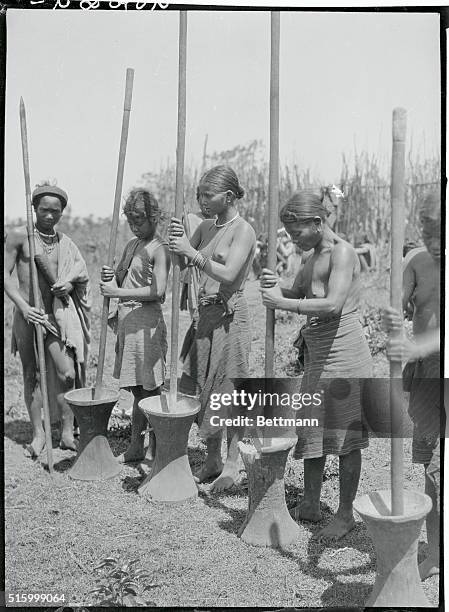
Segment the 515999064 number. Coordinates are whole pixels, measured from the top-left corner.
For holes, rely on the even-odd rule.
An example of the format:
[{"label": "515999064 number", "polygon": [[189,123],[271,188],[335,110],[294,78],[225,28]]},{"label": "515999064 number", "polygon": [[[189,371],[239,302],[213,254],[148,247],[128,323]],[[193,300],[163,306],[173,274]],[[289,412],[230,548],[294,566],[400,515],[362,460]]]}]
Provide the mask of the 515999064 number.
[{"label": "515999064 number", "polygon": [[65,594],[37,593],[7,593],[5,598],[6,604],[14,605],[20,604],[39,605],[51,603],[65,603],[66,599]]}]

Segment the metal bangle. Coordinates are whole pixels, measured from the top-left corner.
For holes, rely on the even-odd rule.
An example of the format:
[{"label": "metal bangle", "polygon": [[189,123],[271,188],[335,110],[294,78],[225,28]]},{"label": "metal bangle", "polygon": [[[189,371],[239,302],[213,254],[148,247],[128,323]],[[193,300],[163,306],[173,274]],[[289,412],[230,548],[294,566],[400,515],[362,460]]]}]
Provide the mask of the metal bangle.
[{"label": "metal bangle", "polygon": [[206,265],[208,260],[207,259],[203,254],[204,253],[199,252],[199,256],[196,266],[202,271]]},{"label": "metal bangle", "polygon": [[201,251],[197,251],[197,252],[191,261],[191,264],[197,267],[202,271],[207,263],[207,259],[204,256]]}]

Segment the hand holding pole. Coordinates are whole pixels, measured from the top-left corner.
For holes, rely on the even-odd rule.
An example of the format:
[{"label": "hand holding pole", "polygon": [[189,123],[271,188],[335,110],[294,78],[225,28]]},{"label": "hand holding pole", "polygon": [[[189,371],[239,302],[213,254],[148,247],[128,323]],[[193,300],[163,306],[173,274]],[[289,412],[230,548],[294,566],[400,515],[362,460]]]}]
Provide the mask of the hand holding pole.
[{"label": "hand holding pole", "polygon": [[[24,102],[22,98],[20,100],[20,120],[23,162],[26,198],[27,226],[28,240],[30,255],[30,272],[33,303],[34,307],[39,307],[40,295],[37,270],[35,260],[34,225],[32,209],[30,180],[29,157],[27,133],[26,114]],[[47,452],[47,457],[49,472],[53,474],[53,465],[51,423],[48,398],[47,375],[45,359],[45,351],[43,329],[39,323],[35,325],[37,341],[37,346],[43,411],[45,431],[45,441]]]}]

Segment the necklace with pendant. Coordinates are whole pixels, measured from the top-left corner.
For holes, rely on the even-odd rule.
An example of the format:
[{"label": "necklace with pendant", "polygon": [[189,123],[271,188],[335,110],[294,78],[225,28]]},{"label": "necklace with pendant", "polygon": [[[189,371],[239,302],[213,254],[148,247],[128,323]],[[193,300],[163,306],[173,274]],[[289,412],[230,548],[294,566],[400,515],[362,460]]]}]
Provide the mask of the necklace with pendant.
[{"label": "necklace with pendant", "polygon": [[[35,227],[35,233],[46,254],[49,255],[54,251],[58,243],[56,231],[52,234],[45,234],[41,232]],[[51,238],[53,242],[49,243],[44,241],[43,236],[47,238]]]}]

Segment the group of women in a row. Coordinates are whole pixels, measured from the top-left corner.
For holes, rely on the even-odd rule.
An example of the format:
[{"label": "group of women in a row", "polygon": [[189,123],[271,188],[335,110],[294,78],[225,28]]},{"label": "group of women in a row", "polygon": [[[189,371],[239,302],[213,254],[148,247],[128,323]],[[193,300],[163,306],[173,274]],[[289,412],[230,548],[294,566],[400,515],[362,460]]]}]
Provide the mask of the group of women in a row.
[{"label": "group of women in a row", "polygon": [[[188,273],[192,325],[186,336],[181,353],[184,364],[179,391],[200,396],[201,410],[198,422],[207,446],[206,461],[196,477],[199,482],[213,479],[211,489],[217,491],[229,488],[236,482],[239,474],[238,443],[244,433],[240,427],[227,428],[227,459],[222,463],[222,428],[211,426],[209,400],[211,393],[231,393],[236,379],[248,379],[251,336],[251,317],[244,291],[256,249],[256,237],[253,228],[239,213],[237,203],[245,194],[234,171],[226,166],[216,166],[203,175],[197,189],[200,221],[189,239],[181,219],[171,218],[167,244],[157,232],[161,212],[157,200],[145,189],[134,189],[127,199],[124,212],[135,238],[128,243],[116,271],[104,265],[102,272],[101,292],[105,296],[118,299],[115,377],[120,379],[120,386],[134,393],[131,444],[120,460],[127,462],[144,460],[145,455],[143,437],[146,421],[137,404],[142,398],[160,393],[164,383],[167,335],[162,309],[170,266],[170,252],[179,256]],[[345,377],[350,383],[345,392],[328,393],[318,415],[320,426],[299,431],[294,457],[304,459],[304,496],[294,510],[295,519],[319,521],[321,485],[326,456],[331,454],[339,456],[340,474],[340,497],[338,510],[322,534],[337,539],[354,527],[353,506],[361,471],[361,450],[369,444],[367,432],[361,420],[363,391],[357,380],[372,377],[371,355],[359,320],[360,264],[355,248],[331,230],[326,222],[327,212],[320,197],[315,192],[303,190],[294,194],[281,210],[280,219],[294,244],[307,254],[291,289],[280,288],[278,275],[265,268],[260,278],[261,299],[266,308],[290,311],[308,317],[299,337],[305,368],[301,390],[315,391],[323,378]],[[154,441],[150,436],[149,456],[154,450]]]}]

